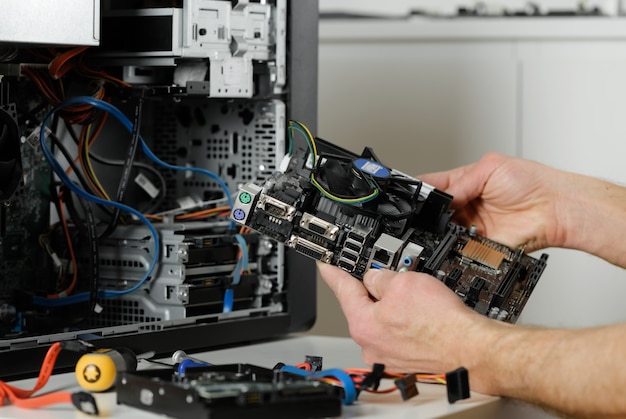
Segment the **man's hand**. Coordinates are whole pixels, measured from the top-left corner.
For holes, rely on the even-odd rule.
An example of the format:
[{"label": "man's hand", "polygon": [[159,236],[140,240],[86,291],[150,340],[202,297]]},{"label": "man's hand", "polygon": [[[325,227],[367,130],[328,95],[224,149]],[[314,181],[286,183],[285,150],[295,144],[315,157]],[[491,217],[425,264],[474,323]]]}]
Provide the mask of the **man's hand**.
[{"label": "man's hand", "polygon": [[370,270],[362,282],[335,266],[318,263],[321,275],[337,296],[346,317],[352,337],[362,348],[362,358],[367,364],[382,363],[390,371],[443,373],[462,366],[468,368],[471,388],[479,392],[517,398],[581,417],[626,417],[626,404],[623,400],[623,389],[626,385],[626,360],[623,349],[626,345],[626,324],[578,330],[565,330],[519,327],[489,319],[465,307],[461,300],[438,280],[423,273]]},{"label": "man's hand", "polygon": [[557,205],[560,201],[560,196],[576,186],[560,182],[565,173],[534,162],[491,153],[476,163],[448,171],[428,174],[418,176],[421,180],[453,195],[453,206],[456,210],[455,219],[458,224],[468,227],[473,224],[477,226],[481,235],[514,248],[525,245],[528,252],[551,246],[559,246],[562,242],[559,212]]},{"label": "man's hand", "polygon": [[[320,274],[337,296],[346,317],[352,337],[361,346],[364,362],[383,363],[389,370],[443,372],[462,366],[468,369],[472,389],[480,392],[522,399],[570,414],[588,417],[626,417],[623,389],[626,385],[626,323],[587,329],[566,330],[518,327],[489,319],[471,310],[440,281],[423,273],[370,270],[362,282],[336,267],[319,263]],[[457,222],[463,226],[476,225],[481,235],[513,247],[525,245],[527,252],[553,246],[583,250],[626,268],[626,246],[623,238],[626,233],[626,189],[601,180],[558,170],[533,162],[490,153],[477,163],[449,171],[419,176],[423,181],[453,195]]]},{"label": "man's hand", "polygon": [[488,326],[492,321],[467,308],[457,296],[438,280],[426,274],[413,272],[402,273],[385,270],[369,270],[362,282],[336,267],[318,262],[321,275],[336,295],[347,319],[351,336],[362,348],[362,358],[367,364],[382,363],[390,370],[406,372],[416,371],[444,372],[463,366],[471,370],[472,365],[466,365],[465,360],[472,358],[459,355],[469,348],[468,340],[488,344],[489,337]]},{"label": "man's hand", "polygon": [[421,175],[420,179],[454,196],[455,222],[464,226],[476,225],[480,235],[512,247],[525,246],[525,251],[530,252],[547,247],[561,247],[581,250],[593,254],[626,269],[626,255],[623,237],[626,232],[626,189],[611,183],[583,175],[561,171],[532,161],[491,153],[476,163],[448,171]]}]

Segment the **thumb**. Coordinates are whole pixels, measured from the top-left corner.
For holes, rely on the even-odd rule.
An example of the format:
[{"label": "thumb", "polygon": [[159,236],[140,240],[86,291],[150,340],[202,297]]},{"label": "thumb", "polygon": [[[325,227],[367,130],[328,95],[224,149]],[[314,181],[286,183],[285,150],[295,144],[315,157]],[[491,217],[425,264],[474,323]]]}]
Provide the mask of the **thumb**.
[{"label": "thumb", "polygon": [[354,310],[361,310],[363,306],[373,303],[369,297],[367,290],[361,282],[345,271],[335,266],[320,262],[318,262],[317,266],[321,277],[333,291],[346,315]]},{"label": "thumb", "polygon": [[398,274],[398,272],[392,271],[385,269],[371,269],[364,275],[363,282],[372,297],[373,297],[377,300],[381,300],[394,276]]}]

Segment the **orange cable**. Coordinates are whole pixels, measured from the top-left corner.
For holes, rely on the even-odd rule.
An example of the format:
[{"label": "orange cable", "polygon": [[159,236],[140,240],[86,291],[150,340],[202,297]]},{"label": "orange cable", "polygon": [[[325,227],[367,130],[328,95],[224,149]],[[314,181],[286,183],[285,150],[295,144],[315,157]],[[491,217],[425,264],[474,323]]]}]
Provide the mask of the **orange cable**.
[{"label": "orange cable", "polygon": [[55,404],[67,403],[72,404],[72,393],[68,392],[55,392],[35,397],[25,398],[13,398],[9,392],[9,399],[12,404],[20,408],[32,409],[33,408],[39,408]]},{"label": "orange cable", "polygon": [[202,218],[217,215],[221,215],[224,213],[229,214],[230,208],[228,207],[217,207],[215,208],[207,209],[191,213],[181,215],[174,217],[180,220],[189,219]]},{"label": "orange cable", "polygon": [[308,362],[305,362],[295,365],[296,368],[302,369],[306,371],[311,371],[311,366]]},{"label": "orange cable", "polygon": [[68,295],[72,292],[76,285],[78,276],[78,267],[68,227],[67,222],[64,215],[63,206],[63,193],[61,193],[59,197],[59,202],[60,220],[62,224],[70,253],[73,268],[73,276],[71,282],[66,289],[60,292],[55,294],[51,294],[47,295],[47,298],[58,298],[63,297]]},{"label": "orange cable", "polygon": [[65,75],[71,69],[76,66],[76,63],[71,61],[73,58],[82,53],[86,51],[88,47],[77,47],[63,53],[57,56],[49,63],[48,70],[49,74],[55,79],[59,79]]},{"label": "orange cable", "polygon": [[61,350],[61,344],[58,341],[49,348],[43,361],[37,381],[33,389],[29,390],[21,389],[11,385],[3,381],[0,381],[0,405],[3,405],[6,399],[7,398],[11,399],[11,397],[22,399],[29,398],[46,384],[52,374],[56,360]]}]

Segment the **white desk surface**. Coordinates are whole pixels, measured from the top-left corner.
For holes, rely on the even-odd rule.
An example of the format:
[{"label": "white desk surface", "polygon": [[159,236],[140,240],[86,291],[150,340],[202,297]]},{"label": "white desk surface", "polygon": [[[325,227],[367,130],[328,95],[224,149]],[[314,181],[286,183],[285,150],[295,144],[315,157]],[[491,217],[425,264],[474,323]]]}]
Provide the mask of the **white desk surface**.
[{"label": "white desk surface", "polygon": [[[461,418],[479,418],[498,417],[503,405],[501,399],[472,392],[471,398],[451,405],[447,402],[446,389],[441,385],[419,383],[418,387],[420,394],[409,401],[403,402],[398,391],[384,395],[378,394],[362,393],[355,404],[343,407],[343,418],[434,418],[438,417]],[[365,367],[360,356],[360,348],[350,338],[311,336],[296,336],[279,340],[234,348],[204,352],[192,356],[215,364],[248,363],[270,368],[279,362],[294,365],[304,361],[305,355],[322,356],[324,369],[331,368]],[[59,405],[33,410],[21,409],[10,405],[0,408],[0,418],[58,419],[77,418],[85,419],[90,416],[77,411],[70,405]],[[152,419],[163,417],[122,405],[117,405],[114,391],[96,395],[101,416],[116,418]],[[54,391],[78,390],[73,373],[54,375],[48,383],[38,394]],[[11,383],[22,388],[32,388],[35,380],[29,379]],[[383,386],[392,385],[391,381],[383,380]]]}]

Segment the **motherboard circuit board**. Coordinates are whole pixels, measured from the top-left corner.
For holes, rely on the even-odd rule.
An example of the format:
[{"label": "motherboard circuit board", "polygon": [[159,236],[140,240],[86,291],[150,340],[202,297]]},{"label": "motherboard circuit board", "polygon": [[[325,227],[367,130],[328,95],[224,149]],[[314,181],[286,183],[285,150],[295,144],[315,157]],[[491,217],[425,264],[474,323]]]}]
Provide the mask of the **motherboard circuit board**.
[{"label": "motherboard circuit board", "polygon": [[502,321],[515,322],[544,271],[548,257],[545,253],[538,258],[478,235],[475,226],[464,227],[452,222],[451,202],[453,197],[446,193],[380,163],[369,147],[359,156],[312,136],[301,125],[295,125],[299,132],[308,137],[307,147],[295,147],[285,170],[277,173],[262,185],[247,183],[241,187],[231,214],[232,219],[313,259],[338,266],[360,280],[368,269],[427,272],[442,281],[477,312]]}]

